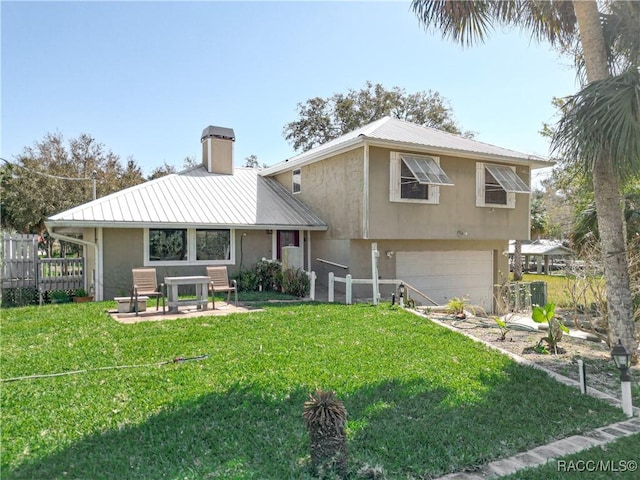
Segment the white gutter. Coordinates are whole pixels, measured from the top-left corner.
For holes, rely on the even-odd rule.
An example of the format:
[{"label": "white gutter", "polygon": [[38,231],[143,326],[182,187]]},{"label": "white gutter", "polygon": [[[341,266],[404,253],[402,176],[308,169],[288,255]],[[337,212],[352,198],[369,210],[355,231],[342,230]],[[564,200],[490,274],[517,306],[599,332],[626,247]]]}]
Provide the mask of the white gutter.
[{"label": "white gutter", "polygon": [[[49,231],[49,236],[52,238],[64,241],[81,245],[84,247],[94,247],[95,260],[93,261],[97,262],[98,260],[99,251],[98,244],[93,242],[64,235],[56,233],[50,230]],[[94,265],[96,271],[96,275],[94,287],[94,296],[96,301],[101,301],[103,294],[101,286],[101,279],[100,275],[98,271],[97,265]]]}]

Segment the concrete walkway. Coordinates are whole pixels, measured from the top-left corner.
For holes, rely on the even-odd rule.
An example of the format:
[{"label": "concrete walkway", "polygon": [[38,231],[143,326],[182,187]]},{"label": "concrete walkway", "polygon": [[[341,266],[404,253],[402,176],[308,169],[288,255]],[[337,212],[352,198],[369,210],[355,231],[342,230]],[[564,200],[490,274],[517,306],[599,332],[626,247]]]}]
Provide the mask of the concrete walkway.
[{"label": "concrete walkway", "polygon": [[[606,444],[619,438],[632,435],[640,432],[640,408],[634,407],[633,412],[634,416],[630,419],[595,429],[580,435],[576,435],[549,443],[515,455],[510,457],[492,462],[484,466],[476,472],[457,472],[441,477],[435,480],[481,480],[495,478],[512,474],[522,469],[540,466],[545,464],[552,460],[576,453],[593,447]],[[519,363],[528,365],[546,372],[550,376],[561,383],[573,387],[580,388],[579,382],[563,376],[492,344],[481,340],[444,322],[429,317],[433,322],[504,353]],[[586,393],[614,405],[620,407],[621,403],[619,399],[589,387]],[[424,314],[411,310],[406,310],[420,316],[427,318]],[[523,324],[528,324],[528,319],[522,318]]]}]

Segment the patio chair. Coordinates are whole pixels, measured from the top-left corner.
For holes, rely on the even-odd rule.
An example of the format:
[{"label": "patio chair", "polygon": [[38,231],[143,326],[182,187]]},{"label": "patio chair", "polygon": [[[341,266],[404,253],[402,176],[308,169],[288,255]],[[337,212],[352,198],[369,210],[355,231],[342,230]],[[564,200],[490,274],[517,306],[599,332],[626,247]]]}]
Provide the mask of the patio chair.
[{"label": "patio chair", "polygon": [[229,282],[227,268],[226,266],[217,267],[212,266],[206,267],[207,275],[209,278],[209,290],[212,295],[212,308],[215,309],[215,292],[227,292],[227,303],[229,303],[232,290],[235,295],[235,306],[237,307],[238,303],[237,292],[237,284],[235,280]]},{"label": "patio chair", "polygon": [[130,309],[135,308],[136,317],[138,314],[138,297],[140,296],[157,297],[156,310],[159,308],[160,298],[162,299],[163,315],[165,312],[165,301],[164,284],[157,284],[156,268],[134,268],[132,270],[133,284],[130,301]]}]

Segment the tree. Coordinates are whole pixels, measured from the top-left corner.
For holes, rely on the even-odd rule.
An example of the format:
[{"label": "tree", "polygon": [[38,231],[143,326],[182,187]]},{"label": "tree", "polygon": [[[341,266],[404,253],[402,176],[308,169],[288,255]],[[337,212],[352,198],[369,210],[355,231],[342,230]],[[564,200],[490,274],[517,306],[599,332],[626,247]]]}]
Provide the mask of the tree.
[{"label": "tree", "polygon": [[[454,119],[447,100],[438,93],[430,90],[407,94],[404,89],[397,87],[387,90],[380,84],[367,83],[358,91],[351,89],[345,94],[337,93],[327,98],[315,97],[297,105],[298,119],[285,125],[283,135],[293,146],[296,151],[305,151],[386,116],[390,116],[425,126],[437,128],[455,134],[463,134]],[[472,132],[463,132],[466,137],[474,136]]]},{"label": "tree", "polygon": [[66,146],[62,135],[58,133],[48,135],[31,147],[26,147],[21,155],[13,162],[6,162],[0,169],[0,179],[2,183],[2,201],[1,208],[2,226],[22,233],[32,233],[43,234],[45,230],[44,221],[47,217],[92,200],[93,196],[93,172],[96,178],[96,195],[100,197],[144,181],[140,168],[132,158],[128,159],[127,166],[123,168],[118,157],[89,135],[83,134],[70,140]]},{"label": "tree", "polygon": [[147,180],[153,180],[167,175],[174,174],[177,172],[176,166],[170,165],[165,161],[164,161],[163,165],[155,168],[148,177]]},{"label": "tree", "polygon": [[244,165],[245,167],[258,169],[263,168],[267,168],[267,166],[264,162],[261,166],[256,155],[254,154],[253,154],[245,158],[245,162]]},{"label": "tree", "polygon": [[[632,101],[626,118],[608,116],[608,128],[598,131],[609,107],[619,114],[623,103],[614,94],[624,81],[612,76],[626,70],[637,72],[640,44],[639,28],[640,8],[637,2],[553,1],[443,1],[412,0],[412,8],[426,28],[433,27],[440,30],[444,36],[468,46],[476,40],[482,41],[493,25],[516,26],[530,30],[534,39],[545,40],[573,53],[577,65],[583,68],[589,83],[566,111],[567,115],[561,120],[562,134],[554,141],[556,151],[564,153],[573,152],[577,161],[592,165],[592,175],[596,210],[601,233],[601,247],[604,259],[606,292],[609,315],[609,342],[614,343],[618,338],[636,356],[637,351],[629,277],[621,203],[620,175],[634,166],[638,153],[637,144],[629,134],[636,131],[640,108]],[[602,102],[590,120],[597,119],[596,127],[589,130],[592,135],[597,130],[596,140],[582,145],[589,134],[585,134],[588,102]],[[611,135],[617,128],[623,135]],[[597,97],[607,93],[606,100]],[[604,12],[598,11],[599,4]]]}]

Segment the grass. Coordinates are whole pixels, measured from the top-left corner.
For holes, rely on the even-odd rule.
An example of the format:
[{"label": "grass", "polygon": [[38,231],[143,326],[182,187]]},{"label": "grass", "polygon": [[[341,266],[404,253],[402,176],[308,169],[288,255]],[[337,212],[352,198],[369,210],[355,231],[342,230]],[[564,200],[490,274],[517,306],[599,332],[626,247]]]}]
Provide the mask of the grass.
[{"label": "grass", "polygon": [[608,444],[590,449],[552,461],[542,466],[519,471],[515,474],[501,478],[505,480],[566,480],[587,478],[591,480],[610,480],[611,478],[635,480],[640,476],[637,469],[640,456],[640,433],[626,437],[622,438]]},{"label": "grass", "polygon": [[[575,277],[563,275],[548,275],[525,273],[522,280],[524,282],[530,282],[543,281],[547,283],[547,298],[549,302],[555,303],[558,307],[565,308],[569,308],[573,306],[568,289],[571,284],[576,281]],[[589,304],[595,300],[592,294],[587,293],[587,302]]]},{"label": "grass", "polygon": [[[1,378],[124,365],[150,365],[143,367],[90,371],[84,374],[2,383],[2,478],[171,479],[309,479],[308,441],[301,415],[304,401],[317,387],[334,389],[348,410],[349,469],[354,472],[365,466],[382,466],[388,478],[428,478],[467,469],[561,438],[624,419],[620,410],[554,382],[537,370],[515,364],[511,359],[433,323],[391,306],[300,304],[274,304],[263,312],[123,325],[114,322],[104,312],[113,302],[16,308],[2,311]],[[153,365],[178,356],[191,357],[208,353],[207,360]]]}]

